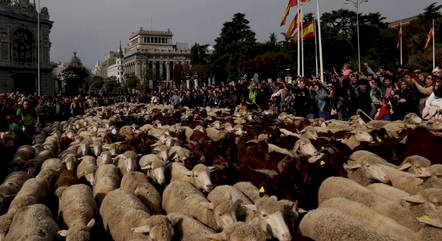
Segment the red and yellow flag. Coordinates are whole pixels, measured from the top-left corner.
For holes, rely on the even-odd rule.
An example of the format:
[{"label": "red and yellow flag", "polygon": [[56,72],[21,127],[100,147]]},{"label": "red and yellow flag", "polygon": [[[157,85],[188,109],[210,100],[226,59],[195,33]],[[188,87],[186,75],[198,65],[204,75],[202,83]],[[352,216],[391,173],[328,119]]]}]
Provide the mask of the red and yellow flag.
[{"label": "red and yellow flag", "polygon": [[303,29],[303,39],[306,39],[314,36],[315,34],[314,26],[315,22],[314,21],[310,21],[312,22],[306,24]]},{"label": "red and yellow flag", "polygon": [[434,33],[433,34],[434,28],[435,27],[432,27],[426,39],[426,41],[424,49],[426,49],[428,46],[430,41],[433,37]]},{"label": "red and yellow flag", "polygon": [[397,36],[397,47],[399,50],[400,46],[400,43],[403,35],[402,28],[402,23],[401,23],[399,28],[399,32]]},{"label": "red and yellow flag", "polygon": [[[304,40],[311,37],[315,36],[315,32],[314,27],[315,22],[313,21],[311,21],[303,26],[303,32],[302,36]],[[298,39],[298,34],[299,32],[300,31],[296,32],[293,38],[296,42]]]},{"label": "red and yellow flag", "polygon": [[297,6],[298,2],[297,0],[288,0],[288,2],[284,12],[282,20],[280,24],[280,26],[284,26],[286,22],[287,16],[289,15],[290,11],[291,8],[295,6]]},{"label": "red and yellow flag", "polygon": [[285,36],[286,40],[290,39],[290,38],[293,34],[296,30],[297,31],[299,20],[299,12],[298,12],[291,22],[291,23],[285,34]]}]

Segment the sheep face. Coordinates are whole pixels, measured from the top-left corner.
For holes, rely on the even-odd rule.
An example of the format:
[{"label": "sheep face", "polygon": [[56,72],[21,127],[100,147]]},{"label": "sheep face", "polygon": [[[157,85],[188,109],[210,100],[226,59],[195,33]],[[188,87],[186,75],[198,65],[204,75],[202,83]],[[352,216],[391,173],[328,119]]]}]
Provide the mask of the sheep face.
[{"label": "sheep face", "polygon": [[303,138],[301,138],[295,143],[294,150],[297,153],[307,156],[314,156],[318,155],[318,151],[317,150],[310,141],[310,140]]},{"label": "sheep face", "polygon": [[164,166],[160,166],[151,170],[152,175],[151,176],[155,182],[156,182],[161,185],[163,185],[165,181],[164,170],[165,170]]},{"label": "sheep face", "polygon": [[171,241],[174,235],[174,231],[173,227],[171,223],[166,216],[158,215],[150,217],[147,224],[143,226],[132,228],[131,230],[136,233],[141,233],[147,235],[148,235],[148,240],[163,241]]},{"label": "sheep face", "polygon": [[356,141],[361,142],[373,142],[373,138],[368,132],[360,130],[358,130],[353,133],[353,137],[354,137]]},{"label": "sheep face", "polygon": [[230,225],[231,225],[237,222],[236,213],[240,206],[240,202],[238,199],[234,204],[231,200],[227,200],[227,201],[221,203],[217,206],[214,209],[214,216],[217,226],[222,228],[223,229]]},{"label": "sheep face", "polygon": [[348,164],[344,164],[344,168],[348,171],[354,171],[358,169],[364,173],[365,173],[365,176],[370,178],[370,179],[379,181],[383,183],[389,183],[390,179],[388,175],[382,167],[378,165],[365,162],[362,163],[357,161],[351,161],[353,162],[348,162]]},{"label": "sheep face", "polygon": [[282,213],[282,208],[281,206],[274,197],[265,197],[257,200],[255,204],[257,209],[263,230],[268,230],[272,236],[280,241],[290,241],[292,238],[289,230],[287,225],[284,220]]},{"label": "sheep face", "polygon": [[208,167],[202,164],[197,164],[193,169],[191,174],[194,180],[194,184],[197,188],[202,190],[206,192],[210,192],[213,188],[212,181],[211,183],[210,176],[210,172],[211,172],[216,168],[212,167]]},{"label": "sheep face", "polygon": [[261,216],[262,220],[264,220],[267,227],[270,231],[272,236],[276,238],[280,241],[290,241],[292,238],[290,234],[289,230],[284,220],[281,212],[277,212],[269,214],[265,213],[266,212],[261,212]]}]

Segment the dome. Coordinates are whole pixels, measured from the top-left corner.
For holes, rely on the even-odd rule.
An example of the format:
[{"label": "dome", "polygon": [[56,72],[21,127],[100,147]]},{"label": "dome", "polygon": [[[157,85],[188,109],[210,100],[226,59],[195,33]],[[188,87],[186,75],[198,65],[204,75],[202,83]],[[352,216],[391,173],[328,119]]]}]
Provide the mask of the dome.
[{"label": "dome", "polygon": [[77,53],[75,52],[73,52],[73,57],[71,59],[69,64],[73,66],[77,66],[78,67],[82,66],[82,64],[81,60],[77,57]]}]

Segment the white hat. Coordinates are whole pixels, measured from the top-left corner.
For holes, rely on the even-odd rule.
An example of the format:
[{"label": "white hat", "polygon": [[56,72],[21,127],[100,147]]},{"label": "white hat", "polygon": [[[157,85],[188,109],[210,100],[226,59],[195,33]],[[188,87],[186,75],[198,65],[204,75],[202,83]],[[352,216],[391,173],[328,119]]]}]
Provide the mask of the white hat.
[{"label": "white hat", "polygon": [[432,73],[439,72],[441,72],[441,68],[437,67],[433,69]]}]

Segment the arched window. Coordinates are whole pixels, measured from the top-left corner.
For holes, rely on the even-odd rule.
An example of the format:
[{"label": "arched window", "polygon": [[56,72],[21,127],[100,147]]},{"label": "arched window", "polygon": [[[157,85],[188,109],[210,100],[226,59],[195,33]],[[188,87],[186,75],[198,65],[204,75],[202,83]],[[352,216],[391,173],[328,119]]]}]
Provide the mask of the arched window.
[{"label": "arched window", "polygon": [[21,64],[30,64],[36,62],[35,54],[36,50],[35,43],[32,33],[28,30],[24,29],[18,29],[14,32],[12,42],[12,59],[14,63]]}]

